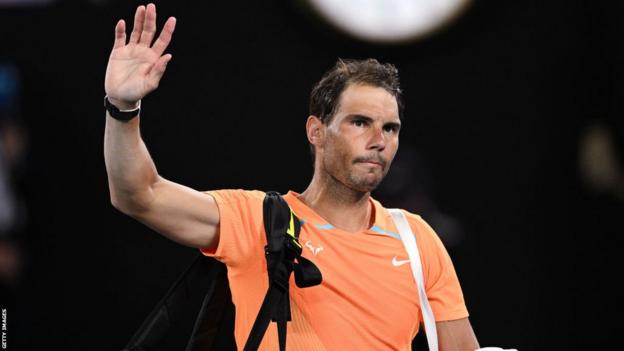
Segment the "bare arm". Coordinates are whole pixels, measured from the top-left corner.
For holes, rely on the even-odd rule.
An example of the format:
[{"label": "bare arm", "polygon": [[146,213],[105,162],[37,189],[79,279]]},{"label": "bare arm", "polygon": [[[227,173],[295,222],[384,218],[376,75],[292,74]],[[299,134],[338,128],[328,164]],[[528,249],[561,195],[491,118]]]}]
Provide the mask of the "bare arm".
[{"label": "bare arm", "polygon": [[480,347],[468,318],[458,320],[438,322],[436,323],[436,327],[438,336],[439,350],[442,351],[474,351]]},{"label": "bare arm", "polygon": [[[211,196],[167,180],[159,176],[153,161],[140,135],[140,117],[124,122],[113,119],[107,111],[104,144],[104,152],[112,205],[124,213],[133,217],[172,240],[191,247],[215,247],[218,241],[219,212],[215,202]],[[138,105],[142,98],[157,87],[172,55],[163,53],[170,41],[175,27],[175,18],[169,17],[158,39],[152,44],[156,29],[156,8],[152,3],[147,6],[139,6],[135,15],[134,28],[129,41],[126,44],[125,22],[121,19],[117,24],[115,30],[115,43],[108,64],[105,81],[105,89],[111,103],[122,109],[130,109]]]}]

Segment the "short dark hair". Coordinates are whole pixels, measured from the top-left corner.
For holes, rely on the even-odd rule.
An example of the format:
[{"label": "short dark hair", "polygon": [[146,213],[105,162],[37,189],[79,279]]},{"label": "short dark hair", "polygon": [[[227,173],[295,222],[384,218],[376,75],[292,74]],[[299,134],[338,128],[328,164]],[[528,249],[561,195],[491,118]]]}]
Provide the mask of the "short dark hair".
[{"label": "short dark hair", "polygon": [[[338,59],[334,67],[325,74],[312,90],[310,97],[309,114],[317,117],[325,124],[329,124],[338,108],[340,96],[345,89],[351,84],[363,84],[383,88],[396,98],[397,103],[399,110],[399,118],[403,120],[403,110],[404,108],[397,67],[389,63],[381,63],[374,58],[364,59],[365,60],[345,59]],[[312,158],[314,161],[314,146],[310,145]]]}]

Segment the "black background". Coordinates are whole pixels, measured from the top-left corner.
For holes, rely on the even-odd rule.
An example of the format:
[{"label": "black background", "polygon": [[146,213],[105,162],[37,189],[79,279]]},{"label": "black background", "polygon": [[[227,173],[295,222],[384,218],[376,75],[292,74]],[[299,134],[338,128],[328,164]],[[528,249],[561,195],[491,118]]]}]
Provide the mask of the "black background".
[{"label": "black background", "polygon": [[[616,341],[617,325],[613,320],[621,314],[618,259],[623,205],[607,195],[592,195],[583,188],[578,175],[578,141],[589,122],[601,119],[617,126],[622,117],[622,5],[614,1],[477,1],[453,26],[421,42],[399,48],[359,43],[320,25],[289,1],[266,0],[262,1],[202,2],[158,2],[159,25],[171,14],[179,20],[169,52],[174,55],[159,89],[143,100],[142,135],[162,176],[200,190],[232,188],[304,191],[312,172],[304,130],[310,88],[339,57],[374,58],[396,64],[400,71],[407,109],[400,143],[413,147],[425,158],[435,183],[435,202],[463,224],[466,237],[463,245],[450,249],[462,285],[473,327],[482,346],[514,347],[523,350],[570,349],[600,349]],[[118,17],[130,22],[137,2],[110,3],[64,2],[36,9],[2,9],[0,13],[0,59],[16,63],[22,75],[21,108],[30,143],[26,175],[22,183],[28,207],[29,223],[25,237],[26,265],[17,300],[18,330],[12,341],[24,349],[109,350],[121,348],[178,274],[197,253],[169,241],[110,206],[103,154],[104,111],[102,107],[104,73]]]}]

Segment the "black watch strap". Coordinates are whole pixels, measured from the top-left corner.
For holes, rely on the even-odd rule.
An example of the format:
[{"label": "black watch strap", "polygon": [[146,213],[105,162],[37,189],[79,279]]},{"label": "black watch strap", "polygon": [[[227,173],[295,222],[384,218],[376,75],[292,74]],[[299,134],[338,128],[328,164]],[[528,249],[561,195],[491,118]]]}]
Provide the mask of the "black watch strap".
[{"label": "black watch strap", "polygon": [[114,105],[110,102],[107,96],[105,96],[104,101],[104,106],[111,116],[115,119],[122,121],[128,121],[132,119],[138,115],[140,111],[140,104],[136,109],[130,110],[120,110]]}]

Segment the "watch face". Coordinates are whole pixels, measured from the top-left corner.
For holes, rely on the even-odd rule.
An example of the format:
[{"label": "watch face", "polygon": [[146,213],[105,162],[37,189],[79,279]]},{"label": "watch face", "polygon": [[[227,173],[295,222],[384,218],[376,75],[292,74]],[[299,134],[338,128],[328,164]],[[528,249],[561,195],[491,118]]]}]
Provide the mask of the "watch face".
[{"label": "watch face", "polygon": [[389,43],[407,41],[422,37],[442,27],[460,14],[471,1],[467,0],[306,0],[314,10],[334,26],[353,36],[366,41],[383,42]]}]

